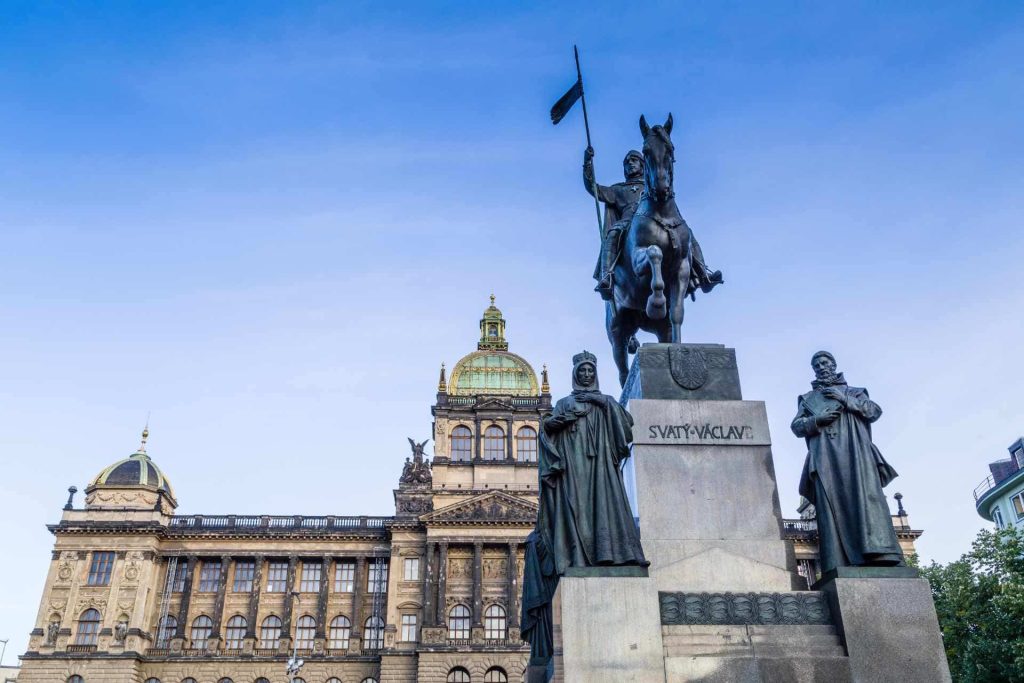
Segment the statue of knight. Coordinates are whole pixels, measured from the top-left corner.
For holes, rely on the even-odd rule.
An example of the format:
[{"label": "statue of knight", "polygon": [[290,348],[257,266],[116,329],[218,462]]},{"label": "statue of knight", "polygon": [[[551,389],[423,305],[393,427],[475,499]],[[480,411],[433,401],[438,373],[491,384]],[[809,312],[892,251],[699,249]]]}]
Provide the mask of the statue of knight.
[{"label": "statue of knight", "polygon": [[[594,150],[588,146],[584,153],[583,178],[586,191],[605,205],[604,230],[598,262],[593,276],[598,283],[595,289],[604,300],[611,300],[613,291],[613,271],[621,253],[620,238],[629,227],[644,190],[644,157],[638,150],[629,151],[623,161],[625,181],[604,187],[596,182],[593,164]],[[693,266],[690,291],[700,288],[705,294],[724,281],[721,271],[710,272],[704,260],[701,248],[696,238],[692,236]]]}]

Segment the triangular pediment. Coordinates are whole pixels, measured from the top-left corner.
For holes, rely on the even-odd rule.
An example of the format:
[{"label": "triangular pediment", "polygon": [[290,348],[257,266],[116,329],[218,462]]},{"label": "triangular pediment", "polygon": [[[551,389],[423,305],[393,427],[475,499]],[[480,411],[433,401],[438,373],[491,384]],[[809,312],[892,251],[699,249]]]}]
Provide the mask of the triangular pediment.
[{"label": "triangular pediment", "polygon": [[425,523],[444,524],[454,523],[461,524],[473,523],[480,524],[533,524],[537,518],[538,507],[535,503],[500,491],[494,491],[481,494],[423,515],[419,518]]},{"label": "triangular pediment", "polygon": [[492,410],[511,411],[513,408],[511,402],[498,398],[485,398],[479,400],[475,407],[478,410]]}]

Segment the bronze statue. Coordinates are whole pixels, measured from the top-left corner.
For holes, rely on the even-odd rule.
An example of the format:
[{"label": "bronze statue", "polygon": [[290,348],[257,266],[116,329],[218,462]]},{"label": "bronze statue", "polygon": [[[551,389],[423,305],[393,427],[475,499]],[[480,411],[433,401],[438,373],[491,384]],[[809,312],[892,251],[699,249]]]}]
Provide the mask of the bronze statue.
[{"label": "bronze statue", "polygon": [[720,271],[709,273],[697,244],[676,205],[673,184],[674,146],[670,137],[673,121],[670,113],[664,125],[648,126],[644,117],[640,116],[640,128],[644,138],[643,189],[622,240],[611,230],[613,240],[624,243],[615,249],[607,238],[605,250],[613,254],[606,261],[612,265],[612,292],[606,303],[606,328],[619,374],[620,384],[624,384],[628,373],[628,353],[635,350],[635,333],[641,329],[655,334],[660,342],[680,343],[686,295],[693,297],[697,288],[706,293],[724,281]]},{"label": "bronze statue", "polygon": [[897,566],[905,563],[895,532],[883,490],[898,474],[886,461],[871,439],[871,424],[881,416],[882,409],[870,399],[866,389],[848,386],[831,353],[819,350],[812,358],[811,362],[815,375],[811,391],[798,397],[798,412],[790,427],[796,436],[804,437],[809,448],[798,491],[816,507],[822,573],[843,566]]},{"label": "bronze statue", "polygon": [[528,540],[524,574],[522,636],[529,641],[536,660],[550,650],[550,600],[558,579],[571,567],[628,566],[647,566],[633,514],[627,499],[621,469],[623,461],[630,456],[632,417],[610,396],[599,393],[595,355],[585,351],[573,357],[572,394],[559,400],[542,423],[539,458],[539,510],[535,532]]},{"label": "bronze statue", "polygon": [[424,455],[424,449],[429,440],[418,443],[411,438],[408,438],[413,454],[413,459],[406,458],[402,474],[400,478],[400,483],[411,484],[428,484],[432,482],[432,473],[429,461],[425,460]]}]

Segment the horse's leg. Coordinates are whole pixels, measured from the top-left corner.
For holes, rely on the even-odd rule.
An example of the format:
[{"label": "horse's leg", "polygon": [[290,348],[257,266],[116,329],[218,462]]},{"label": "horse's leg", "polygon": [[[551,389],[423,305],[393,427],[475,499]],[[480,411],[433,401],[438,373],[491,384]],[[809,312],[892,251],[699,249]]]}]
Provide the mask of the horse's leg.
[{"label": "horse's leg", "polygon": [[627,309],[621,309],[615,310],[611,301],[606,303],[606,330],[612,348],[614,360],[618,370],[620,386],[624,385],[629,372],[627,347],[630,339],[638,329],[633,321],[633,316],[631,311]]},{"label": "horse's leg", "polygon": [[664,294],[665,286],[662,272],[663,252],[657,245],[651,245],[646,247],[638,248],[634,251],[633,259],[634,271],[637,275],[644,274],[649,268],[651,280],[651,293],[646,302],[646,314],[651,320],[663,319],[667,313],[667,301]]},{"label": "horse's leg", "polygon": [[670,290],[670,304],[669,317],[671,321],[671,343],[681,343],[681,331],[684,315],[684,308],[691,270],[691,264],[689,256],[684,256],[681,261],[677,278]]}]

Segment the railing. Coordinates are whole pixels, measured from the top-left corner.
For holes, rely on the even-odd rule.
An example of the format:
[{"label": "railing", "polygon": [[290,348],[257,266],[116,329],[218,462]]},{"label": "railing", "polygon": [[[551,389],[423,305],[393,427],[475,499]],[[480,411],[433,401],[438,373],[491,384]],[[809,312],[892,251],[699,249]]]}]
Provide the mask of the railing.
[{"label": "railing", "polygon": [[66,653],[92,653],[97,651],[97,645],[93,644],[86,645],[78,644],[69,644],[66,648]]},{"label": "railing", "polygon": [[181,656],[192,657],[201,657],[211,653],[205,648],[183,648],[180,652]]},{"label": "railing", "polygon": [[338,530],[383,529],[390,517],[351,516],[347,517],[329,516],[278,516],[264,515],[260,516],[216,515],[186,515],[173,517],[169,526],[174,529],[249,530],[264,529],[287,530],[320,530],[325,531]]},{"label": "railing", "polygon": [[278,648],[253,648],[253,655],[259,657],[267,657],[274,656],[280,653]]},{"label": "railing", "polygon": [[974,489],[973,493],[976,503],[986,494],[991,490],[995,488],[997,484],[992,475],[989,475],[985,480]]},{"label": "railing", "polygon": [[169,648],[163,647],[151,647],[146,650],[145,654],[149,657],[163,657],[168,656],[171,652]]},{"label": "railing", "polygon": [[783,526],[785,532],[804,532],[817,532],[817,523],[815,519],[783,519]]}]

